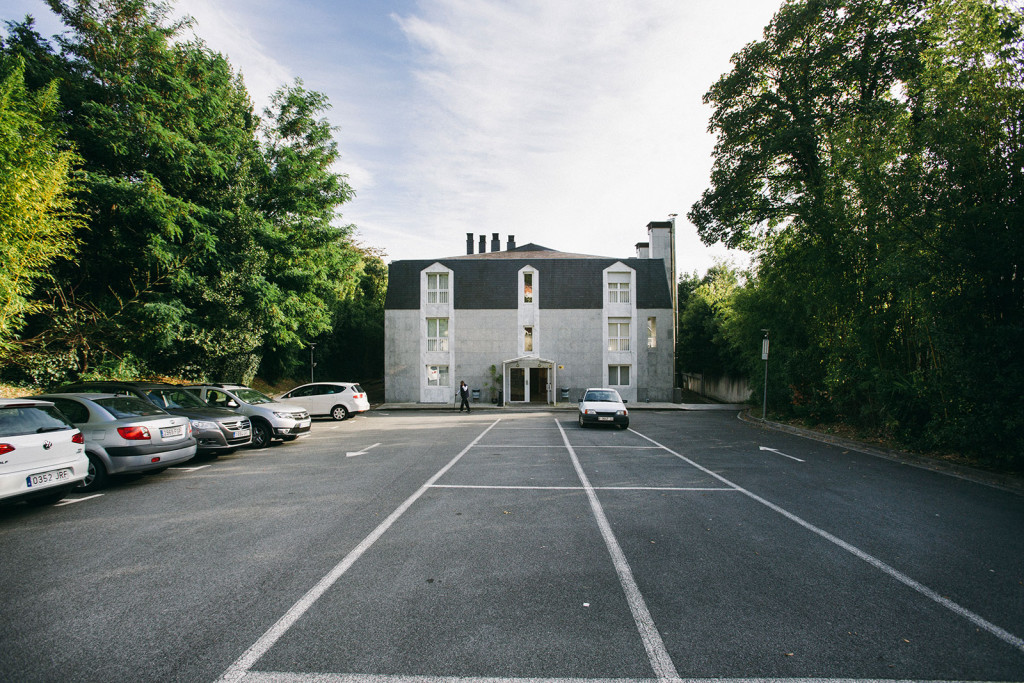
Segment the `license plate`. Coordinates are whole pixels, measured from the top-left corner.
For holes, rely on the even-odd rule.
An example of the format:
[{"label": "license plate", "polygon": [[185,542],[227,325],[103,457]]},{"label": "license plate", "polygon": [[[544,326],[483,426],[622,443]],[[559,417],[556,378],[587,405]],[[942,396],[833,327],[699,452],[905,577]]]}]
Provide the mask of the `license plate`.
[{"label": "license plate", "polygon": [[161,428],[160,433],[163,438],[179,436],[183,435],[184,431],[184,426],[175,426],[177,427]]},{"label": "license plate", "polygon": [[612,421],[615,419],[612,417],[599,417],[598,420],[601,421]]},{"label": "license plate", "polygon": [[232,438],[237,438],[246,437],[251,435],[251,431],[247,429],[241,430],[232,432]]},{"label": "license plate", "polygon": [[65,480],[70,480],[73,474],[72,469],[64,468],[31,475],[26,478],[27,482],[27,487],[44,486],[49,484],[58,483]]},{"label": "license plate", "polygon": [[299,428],[303,428],[308,427],[311,425],[311,421],[312,420],[309,419],[298,422],[298,426]]}]

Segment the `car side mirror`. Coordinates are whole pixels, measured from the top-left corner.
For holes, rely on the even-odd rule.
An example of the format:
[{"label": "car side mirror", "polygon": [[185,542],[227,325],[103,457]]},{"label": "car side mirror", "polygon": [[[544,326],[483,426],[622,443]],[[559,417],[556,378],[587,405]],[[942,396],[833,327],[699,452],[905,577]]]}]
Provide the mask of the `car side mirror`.
[{"label": "car side mirror", "polygon": [[583,401],[583,397],[581,396],[578,400],[579,403],[582,403]]},{"label": "car side mirror", "polygon": [[622,402],[624,403],[622,404],[627,404],[628,402],[629,401],[624,399]]}]

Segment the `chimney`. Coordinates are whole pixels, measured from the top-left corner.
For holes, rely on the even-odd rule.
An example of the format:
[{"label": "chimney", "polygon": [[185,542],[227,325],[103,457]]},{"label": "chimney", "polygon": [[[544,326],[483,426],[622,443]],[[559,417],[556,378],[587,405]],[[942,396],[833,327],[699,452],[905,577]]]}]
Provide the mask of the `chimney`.
[{"label": "chimney", "polygon": [[501,250],[500,242],[499,233],[492,233],[491,248],[491,252],[497,252]]},{"label": "chimney", "polygon": [[646,259],[650,258],[649,248],[650,246],[648,242],[640,242],[636,244],[637,256],[638,259]]},{"label": "chimney", "polygon": [[479,235],[479,253],[482,254],[486,253],[486,235]]},{"label": "chimney", "polygon": [[515,239],[514,235],[508,235],[507,245],[506,250],[511,251],[515,249],[516,247]]},{"label": "chimney", "polygon": [[467,233],[466,246],[466,254],[471,256],[474,252],[474,236],[472,232]]}]

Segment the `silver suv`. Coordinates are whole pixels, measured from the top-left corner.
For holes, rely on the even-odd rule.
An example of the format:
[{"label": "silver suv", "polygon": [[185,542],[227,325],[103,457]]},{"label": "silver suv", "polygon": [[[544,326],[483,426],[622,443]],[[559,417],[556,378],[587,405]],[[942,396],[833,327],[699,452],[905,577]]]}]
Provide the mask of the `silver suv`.
[{"label": "silver suv", "polygon": [[205,384],[185,387],[195,393],[209,405],[234,410],[248,417],[252,428],[252,448],[265,448],[274,439],[289,441],[308,434],[311,426],[311,417],[304,407],[279,403],[258,391],[242,385],[228,384]]}]

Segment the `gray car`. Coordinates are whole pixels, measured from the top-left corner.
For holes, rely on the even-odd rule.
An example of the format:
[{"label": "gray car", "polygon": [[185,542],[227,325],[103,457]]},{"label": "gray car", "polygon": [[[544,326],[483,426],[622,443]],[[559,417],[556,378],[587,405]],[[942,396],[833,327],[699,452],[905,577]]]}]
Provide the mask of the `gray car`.
[{"label": "gray car", "polygon": [[210,406],[184,387],[168,383],[154,382],[88,381],[67,385],[55,391],[62,393],[109,393],[134,395],[170,413],[187,417],[191,420],[193,434],[197,441],[197,455],[202,456],[214,456],[231,453],[238,448],[249,445],[252,439],[252,432],[249,419],[237,411]]},{"label": "gray car", "polygon": [[106,394],[64,393],[30,397],[51,402],[84,434],[85,450],[89,460],[89,472],[83,484],[86,490],[102,489],[111,475],[144,472],[155,473],[190,459],[196,454],[196,444],[188,418],[170,414],[135,396]]},{"label": "gray car", "polygon": [[249,417],[253,432],[252,448],[263,448],[269,445],[272,439],[290,441],[309,434],[311,423],[310,413],[303,407],[276,402],[271,398],[249,387],[233,384],[211,384],[207,385],[194,385],[187,387],[208,404],[219,407],[224,407],[239,411]]}]

